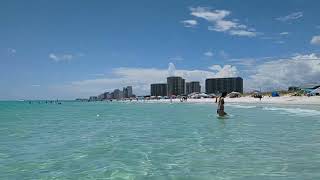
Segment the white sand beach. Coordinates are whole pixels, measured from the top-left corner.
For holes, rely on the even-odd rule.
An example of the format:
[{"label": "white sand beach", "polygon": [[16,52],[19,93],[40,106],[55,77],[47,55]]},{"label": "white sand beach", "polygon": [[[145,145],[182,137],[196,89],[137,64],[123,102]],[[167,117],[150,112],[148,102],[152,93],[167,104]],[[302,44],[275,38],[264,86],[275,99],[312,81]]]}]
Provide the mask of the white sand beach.
[{"label": "white sand beach", "polygon": [[[262,97],[261,101],[257,98],[246,96],[247,97],[233,98],[225,98],[225,102],[228,103],[239,103],[260,104],[264,104],[262,103],[269,104],[282,104],[301,105],[320,105],[320,96],[313,96],[309,97],[305,96],[291,96],[271,97]],[[214,103],[215,99],[210,98],[206,98],[204,99],[188,99],[187,102],[192,103]],[[148,100],[148,102],[158,102],[169,103],[171,99],[163,99],[159,100]],[[180,99],[173,99],[172,102],[180,102]]]}]

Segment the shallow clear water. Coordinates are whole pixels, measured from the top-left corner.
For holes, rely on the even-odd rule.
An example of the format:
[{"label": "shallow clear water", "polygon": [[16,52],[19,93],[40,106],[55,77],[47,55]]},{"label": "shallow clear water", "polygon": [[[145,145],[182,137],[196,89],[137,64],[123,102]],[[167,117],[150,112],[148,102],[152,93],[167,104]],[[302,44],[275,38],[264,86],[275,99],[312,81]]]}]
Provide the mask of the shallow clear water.
[{"label": "shallow clear water", "polygon": [[227,119],[217,119],[215,112],[216,104],[192,104],[178,103],[174,104],[148,103],[112,103],[100,102],[96,103],[64,102],[60,105],[56,104],[44,104],[21,102],[0,102],[0,179],[140,179],[300,179],[320,179],[320,107],[314,106],[286,106],[266,105],[256,106],[241,104],[226,105],[226,111],[232,115]]}]

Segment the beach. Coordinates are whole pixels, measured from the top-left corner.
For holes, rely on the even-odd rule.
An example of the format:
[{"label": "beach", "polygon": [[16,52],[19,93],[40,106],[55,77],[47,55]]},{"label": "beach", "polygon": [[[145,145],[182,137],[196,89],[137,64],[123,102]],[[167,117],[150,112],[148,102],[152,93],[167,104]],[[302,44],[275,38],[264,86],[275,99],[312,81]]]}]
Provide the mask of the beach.
[{"label": "beach", "polygon": [[[260,102],[260,98],[255,98],[247,96],[243,97],[237,98],[225,98],[225,102],[228,103],[236,103],[257,104],[266,104],[293,105],[320,105],[320,96],[309,96],[311,97],[303,96],[291,96],[271,97],[263,97]],[[215,98],[192,99],[189,98],[188,100],[183,102],[196,103],[213,103],[215,102]],[[162,99],[158,100],[148,100],[148,102],[155,102],[170,103],[170,99]],[[180,102],[180,99],[172,99],[172,102],[176,103]]]}]

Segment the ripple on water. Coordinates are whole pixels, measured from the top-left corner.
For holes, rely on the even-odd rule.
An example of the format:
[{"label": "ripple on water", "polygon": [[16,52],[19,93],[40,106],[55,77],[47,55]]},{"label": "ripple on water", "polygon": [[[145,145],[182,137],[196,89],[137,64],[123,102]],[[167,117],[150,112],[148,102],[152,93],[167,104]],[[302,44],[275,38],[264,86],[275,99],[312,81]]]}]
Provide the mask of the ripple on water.
[{"label": "ripple on water", "polygon": [[320,124],[314,122],[319,119],[320,112],[316,110],[308,110],[303,107],[278,107],[271,105],[267,107],[227,103],[227,112],[233,114],[227,119],[217,120],[214,108],[217,104],[203,104],[181,103],[168,104],[162,103],[81,103],[69,102],[58,106],[41,104],[23,104],[0,111],[0,117],[5,120],[0,121],[0,179],[123,179],[292,179],[296,180],[305,179],[320,179],[319,168],[320,157],[318,151],[320,147]]},{"label": "ripple on water", "polygon": [[316,110],[309,109],[295,108],[290,108],[274,107],[264,107],[261,109],[268,111],[277,111],[283,114],[286,114],[298,116],[320,116],[320,111]]}]

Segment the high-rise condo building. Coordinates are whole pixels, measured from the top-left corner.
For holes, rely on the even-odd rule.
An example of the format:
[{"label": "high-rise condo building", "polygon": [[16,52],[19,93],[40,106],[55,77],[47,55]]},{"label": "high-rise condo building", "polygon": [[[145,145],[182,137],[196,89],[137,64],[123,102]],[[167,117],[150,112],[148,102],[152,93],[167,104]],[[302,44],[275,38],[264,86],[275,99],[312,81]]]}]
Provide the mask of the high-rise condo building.
[{"label": "high-rise condo building", "polygon": [[208,94],[215,93],[215,94],[225,92],[230,93],[234,91],[237,92],[243,93],[243,79],[240,77],[232,77],[230,78],[214,78],[206,79],[205,84],[206,93]]},{"label": "high-rise condo building", "polygon": [[193,82],[187,82],[186,85],[186,94],[187,94],[196,93],[194,92],[200,93],[201,91],[201,89],[200,82],[196,81],[191,81]]},{"label": "high-rise condo building", "polygon": [[126,90],[127,88],[127,97],[129,98],[133,96],[133,93],[132,86],[127,86]]},{"label": "high-rise condo building", "polygon": [[168,77],[167,80],[168,96],[177,95],[181,95],[185,94],[185,80],[183,78],[176,76],[170,76],[172,77]]},{"label": "high-rise condo building", "polygon": [[129,98],[133,96],[132,90],[132,86],[126,86],[128,87],[124,87],[123,90],[123,97],[125,98]]},{"label": "high-rise condo building", "polygon": [[167,96],[167,90],[168,92],[167,85],[166,83],[158,83],[156,84],[151,84],[151,89],[150,87],[151,93],[150,92],[151,96]]},{"label": "high-rise condo building", "polygon": [[118,89],[115,89],[113,93],[113,98],[116,99],[122,99],[123,97],[123,92]]},{"label": "high-rise condo building", "polygon": [[107,99],[107,97],[109,94],[109,92],[105,92],[103,93],[98,96],[98,100],[102,100]]}]

